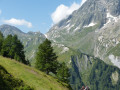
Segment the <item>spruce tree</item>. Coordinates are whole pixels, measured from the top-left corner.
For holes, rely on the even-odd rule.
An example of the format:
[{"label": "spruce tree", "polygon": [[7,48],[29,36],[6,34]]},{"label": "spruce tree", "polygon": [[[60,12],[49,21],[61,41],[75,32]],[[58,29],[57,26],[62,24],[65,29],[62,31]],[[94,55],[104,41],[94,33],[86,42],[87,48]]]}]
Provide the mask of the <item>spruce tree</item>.
[{"label": "spruce tree", "polygon": [[10,56],[9,55],[9,51],[11,50],[12,44],[11,45],[12,41],[12,35],[8,35],[4,40],[1,51],[1,54],[5,57],[12,57]]},{"label": "spruce tree", "polygon": [[12,47],[11,52],[15,53],[14,54],[14,59],[17,58],[16,60],[18,60],[18,61],[23,63],[26,64],[27,63],[25,59],[24,48],[24,47],[21,42],[18,38],[17,35],[14,35],[12,39]]},{"label": "spruce tree", "polygon": [[64,62],[61,64],[59,64],[59,66],[57,70],[57,77],[59,80],[64,82],[67,83],[69,82],[70,72],[69,74],[69,69]]},{"label": "spruce tree", "polygon": [[39,45],[38,50],[36,54],[36,65],[35,63],[36,68],[44,72],[46,72],[46,74],[49,74],[49,72],[56,73],[58,61],[57,63],[57,57],[55,53],[53,51],[53,47],[51,45],[51,40],[50,42],[47,38],[43,43]]},{"label": "spruce tree", "polygon": [[2,33],[0,31],[0,55],[1,53],[2,45],[4,38]]},{"label": "spruce tree", "polygon": [[24,47],[18,38],[17,35],[11,36],[13,35],[8,35],[5,39],[2,46],[1,53],[4,57],[8,57],[12,59],[16,59],[16,60],[25,64],[27,64],[27,61],[25,60]]}]

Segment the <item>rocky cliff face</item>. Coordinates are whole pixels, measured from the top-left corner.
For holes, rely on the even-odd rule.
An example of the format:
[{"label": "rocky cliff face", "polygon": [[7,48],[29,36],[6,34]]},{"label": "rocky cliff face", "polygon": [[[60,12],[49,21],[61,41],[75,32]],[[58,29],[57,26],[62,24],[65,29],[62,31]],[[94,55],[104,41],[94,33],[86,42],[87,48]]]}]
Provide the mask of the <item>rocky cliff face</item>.
[{"label": "rocky cliff face", "polygon": [[[120,61],[119,60],[120,54],[116,48],[119,47],[120,38],[119,34],[120,34],[119,24],[120,26],[120,0],[87,0],[79,9],[75,11],[67,18],[63,20],[57,24],[53,26],[47,34],[48,38],[54,41],[55,42],[61,43],[74,49],[80,49],[82,52],[98,57],[108,63],[111,64],[111,63],[119,67],[120,64],[115,64]],[[112,59],[111,57],[112,55]]]},{"label": "rocky cliff face", "polygon": [[120,70],[116,67],[109,65],[108,65],[101,60],[92,56],[79,52],[77,53],[79,54],[72,55],[71,58],[71,66],[72,66],[70,70],[71,74],[70,81],[71,87],[72,85],[73,90],[80,90],[82,86],[87,86],[92,90],[110,90],[108,89],[112,90],[116,90],[120,88],[120,84],[119,86],[120,80],[119,76],[120,74]]},{"label": "rocky cliff face", "polygon": [[[97,24],[101,24],[99,26],[99,28],[103,26],[106,22],[107,24],[108,18],[108,14],[114,17],[116,17],[120,15],[120,1],[118,0],[87,0],[80,8],[67,18],[64,20],[63,20],[57,24],[52,27],[48,33],[48,37],[52,37],[52,38],[56,37],[60,37],[56,34],[57,32],[62,31],[70,33],[70,32],[74,32],[78,30],[80,31],[81,30],[85,27],[88,27],[93,26]],[[56,33],[54,33],[55,31]],[[53,34],[55,35],[52,35]]]}]

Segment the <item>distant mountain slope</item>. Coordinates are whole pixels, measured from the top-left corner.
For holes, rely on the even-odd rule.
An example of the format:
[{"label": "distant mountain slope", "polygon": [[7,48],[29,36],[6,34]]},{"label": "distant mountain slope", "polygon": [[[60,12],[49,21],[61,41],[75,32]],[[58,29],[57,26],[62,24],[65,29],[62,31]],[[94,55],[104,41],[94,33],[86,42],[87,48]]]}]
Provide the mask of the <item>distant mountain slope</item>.
[{"label": "distant mountain slope", "polygon": [[26,57],[27,59],[32,60],[34,57],[36,51],[38,47],[38,45],[44,41],[46,37],[41,33],[39,32],[31,32],[25,33],[20,30],[19,29],[15,27],[10,25],[5,24],[0,26],[0,31],[4,34],[2,35],[6,36],[10,34],[15,35],[15,33],[22,42],[25,48],[26,53],[25,51]]},{"label": "distant mountain slope", "polygon": [[[62,44],[55,43],[53,44],[55,51],[59,57],[58,58],[59,61],[62,62],[66,62],[66,63],[68,66],[70,70],[70,75],[71,73],[69,80],[70,80],[70,84],[73,89],[74,90],[80,90],[82,86],[86,86],[90,87],[90,90],[120,90],[117,88],[120,88],[120,84],[119,86],[120,80],[120,69],[117,67],[110,65],[107,64],[100,59],[95,57],[88,54],[86,54],[80,51],[81,50],[76,50],[66,46]],[[116,48],[113,49],[116,50]],[[116,47],[119,48],[120,48],[120,47]],[[97,85],[96,83],[97,81]]]},{"label": "distant mountain slope", "polygon": [[[117,88],[120,88],[119,82],[120,84],[120,77],[119,79],[120,73],[120,69],[114,66],[110,65],[107,64],[98,58],[95,57],[84,53],[79,50],[75,50],[71,48],[61,44],[55,43],[53,44],[55,51],[59,57],[58,58],[59,61],[62,62],[66,62],[66,63],[68,66],[70,70],[70,73],[71,75],[69,79],[70,79],[70,85],[72,86],[73,90],[80,90],[82,86],[86,86],[90,87],[90,90],[104,90],[105,87],[105,90],[118,90],[116,89],[120,90]],[[113,49],[116,50],[116,48]],[[96,83],[97,81],[97,85]]]},{"label": "distant mountain slope", "polygon": [[[120,62],[120,52],[117,51],[119,50],[113,50],[114,47],[119,47],[120,40],[120,0],[87,0],[79,9],[75,11],[67,18],[61,21],[52,27],[46,35],[47,35],[47,37],[55,42],[60,43],[71,48],[75,49],[79,49],[83,52],[93,56],[98,57],[106,62],[106,63],[111,64],[111,63],[114,65],[119,67],[120,65],[119,60]],[[119,48],[118,49],[120,50]],[[119,54],[116,54],[117,53]]]},{"label": "distant mountain slope", "polygon": [[12,35],[19,34],[19,36],[22,35],[22,36],[26,34],[24,33],[19,29],[13,26],[5,24],[4,24],[0,26],[0,30],[4,35],[5,36],[9,35],[10,33]]},{"label": "distant mountain slope", "polygon": [[119,90],[120,86],[120,69],[114,66],[109,65],[104,62],[101,60],[92,56],[88,55],[84,53],[79,52],[76,54],[71,56],[71,66],[72,66],[70,70],[71,72],[70,83],[73,89],[76,90],[80,90],[80,89],[83,85],[86,86],[90,87],[90,90]]},{"label": "distant mountain slope", "polygon": [[22,64],[16,61],[6,58],[0,56],[0,65],[1,65],[10,73],[16,78],[18,78],[24,81],[25,83],[26,84],[32,87],[36,90],[68,90],[68,88],[66,88],[67,85],[63,83],[59,83],[56,78],[55,80],[53,77],[49,76],[44,73],[39,71],[40,70],[36,70],[36,69]]}]

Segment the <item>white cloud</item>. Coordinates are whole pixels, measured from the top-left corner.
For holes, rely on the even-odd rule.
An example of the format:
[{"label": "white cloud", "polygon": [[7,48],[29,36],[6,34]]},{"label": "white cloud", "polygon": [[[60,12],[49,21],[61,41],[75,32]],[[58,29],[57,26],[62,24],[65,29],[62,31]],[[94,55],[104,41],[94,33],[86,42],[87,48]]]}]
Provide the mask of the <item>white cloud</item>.
[{"label": "white cloud", "polygon": [[81,5],[82,6],[87,0],[82,0]]},{"label": "white cloud", "polygon": [[8,20],[3,20],[3,22],[7,24],[18,25],[23,25],[28,27],[29,28],[33,27],[32,26],[32,23],[27,21],[23,19],[18,19],[12,18]]},{"label": "white cloud", "polygon": [[53,21],[54,25],[55,24],[66,18],[68,16],[74,12],[72,11],[74,11],[80,8],[87,0],[82,0],[80,4],[75,3],[75,2],[70,6],[66,6],[62,4],[58,6],[54,12],[52,13],[51,17]]},{"label": "white cloud", "polygon": [[0,15],[2,12],[2,10],[0,10]]},{"label": "white cloud", "polygon": [[59,22],[63,19],[64,19],[71,14],[72,14],[73,11],[77,10],[80,6],[80,4],[74,3],[69,7],[62,4],[58,6],[54,12],[52,13],[51,17],[53,21],[54,25],[55,24]]}]

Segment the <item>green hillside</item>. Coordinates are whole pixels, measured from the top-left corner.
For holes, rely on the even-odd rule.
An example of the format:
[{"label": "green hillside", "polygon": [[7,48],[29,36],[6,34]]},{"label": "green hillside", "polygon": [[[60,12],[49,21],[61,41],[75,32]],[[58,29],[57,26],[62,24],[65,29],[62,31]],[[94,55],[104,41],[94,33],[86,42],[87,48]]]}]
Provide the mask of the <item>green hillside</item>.
[{"label": "green hillside", "polygon": [[15,77],[16,78],[23,80],[23,82],[29,86],[34,88],[36,90],[68,90],[67,85],[68,84],[63,83],[59,83],[56,78],[55,80],[53,77],[49,76],[44,73],[39,71],[34,68],[27,66],[18,62],[17,61],[2,57],[1,55],[0,57],[0,65],[4,67],[8,72],[9,73]]},{"label": "green hillside", "polygon": [[35,90],[33,88],[27,85],[21,80],[17,78],[13,78],[15,77],[13,76],[9,73],[8,73],[6,69],[0,65],[0,90]]}]

